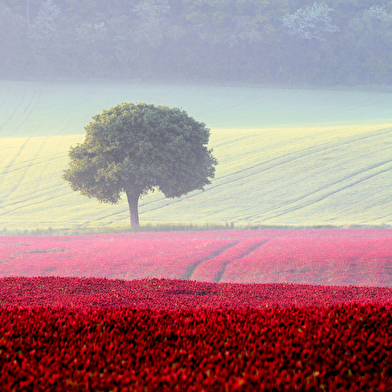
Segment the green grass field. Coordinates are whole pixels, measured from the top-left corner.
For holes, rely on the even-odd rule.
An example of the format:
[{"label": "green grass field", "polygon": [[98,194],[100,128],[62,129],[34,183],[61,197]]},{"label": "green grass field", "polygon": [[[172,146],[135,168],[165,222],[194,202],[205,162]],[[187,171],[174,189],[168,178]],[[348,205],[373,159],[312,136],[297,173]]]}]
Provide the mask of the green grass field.
[{"label": "green grass field", "polygon": [[97,84],[55,83],[51,84],[8,82],[0,82],[0,229],[17,230],[40,228],[127,227],[129,219],[126,200],[115,206],[99,203],[73,192],[61,178],[62,172],[67,166],[69,147],[83,140],[84,127],[95,113],[124,101],[163,104],[180,107],[212,129],[210,143],[219,162],[215,181],[203,191],[196,191],[178,199],[166,199],[159,193],[146,196],[140,203],[141,224],[225,224],[265,226],[388,226],[392,225],[392,119],[391,115],[392,93],[369,92],[268,89],[237,87]]}]

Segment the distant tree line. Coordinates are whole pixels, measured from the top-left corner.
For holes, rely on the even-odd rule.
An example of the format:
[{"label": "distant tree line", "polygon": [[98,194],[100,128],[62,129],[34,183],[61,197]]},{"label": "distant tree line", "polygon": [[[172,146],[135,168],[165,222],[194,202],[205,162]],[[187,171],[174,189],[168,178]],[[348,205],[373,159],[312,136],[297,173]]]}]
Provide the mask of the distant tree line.
[{"label": "distant tree line", "polygon": [[34,78],[80,78],[126,80],[207,81],[282,84],[345,85],[392,84],[392,1],[358,0],[328,0],[324,2],[309,0],[75,0],[0,0],[0,77],[17,79]]}]

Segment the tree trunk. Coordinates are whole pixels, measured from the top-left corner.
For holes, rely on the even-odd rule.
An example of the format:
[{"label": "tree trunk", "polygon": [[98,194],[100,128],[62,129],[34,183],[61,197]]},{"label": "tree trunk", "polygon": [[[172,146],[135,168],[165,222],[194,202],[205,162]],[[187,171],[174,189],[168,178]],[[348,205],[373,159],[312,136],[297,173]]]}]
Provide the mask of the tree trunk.
[{"label": "tree trunk", "polygon": [[139,223],[138,206],[138,202],[140,195],[141,194],[137,194],[126,191],[128,202],[130,214],[130,219],[131,227],[132,229],[136,229],[140,227]]}]

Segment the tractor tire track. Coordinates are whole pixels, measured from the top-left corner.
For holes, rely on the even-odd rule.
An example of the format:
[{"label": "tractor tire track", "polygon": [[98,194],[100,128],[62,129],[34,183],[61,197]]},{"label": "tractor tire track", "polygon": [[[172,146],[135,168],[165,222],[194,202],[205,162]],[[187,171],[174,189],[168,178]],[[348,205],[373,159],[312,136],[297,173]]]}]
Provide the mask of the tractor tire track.
[{"label": "tractor tire track", "polygon": [[330,118],[330,117],[334,118],[337,114],[344,112],[344,113],[357,110],[365,107],[376,106],[381,104],[385,101],[381,100],[377,101],[373,101],[373,99],[367,99],[360,105],[352,105],[348,107],[345,107],[341,110],[335,111],[319,117],[321,119]]},{"label": "tractor tire track", "polygon": [[[60,159],[64,159],[67,155],[66,153],[62,154],[54,154],[48,155],[34,159],[35,158],[26,160],[21,163],[14,164],[8,165],[6,166],[18,166],[18,167],[10,169],[7,172],[7,167],[0,175],[4,175],[9,174],[20,171],[21,170],[26,170],[35,166],[44,164],[45,163],[51,163],[55,161]],[[53,157],[51,158],[46,159],[48,158],[47,157]]]},{"label": "tractor tire track", "polygon": [[30,101],[23,112],[24,113],[26,113],[27,109],[28,110],[31,105],[36,94],[36,89],[34,89],[33,94]]},{"label": "tractor tire track", "polygon": [[[381,170],[376,173],[368,175],[367,176],[340,188],[336,190],[331,191],[326,194],[322,195],[316,199],[301,206],[295,207],[290,208],[286,211],[269,216],[262,214],[263,220],[270,219],[274,219],[282,216],[318,203],[323,200],[333,195],[342,191],[350,188],[362,182],[366,181],[386,172],[392,171],[392,166],[388,168]],[[351,179],[368,171],[374,170],[376,168],[392,163],[392,160],[391,160],[374,166],[370,168],[356,173],[350,176],[344,178],[318,190],[296,199],[288,204],[281,205],[273,209],[269,209],[267,213],[272,213],[272,211],[280,209],[299,202],[311,197],[320,192],[344,182],[348,181]],[[260,215],[258,214],[250,217],[251,218],[256,218]]]},{"label": "tractor tire track", "polygon": [[[41,96],[42,94],[40,90],[39,93],[35,103],[27,114],[22,122],[12,131],[13,135],[15,135],[22,126],[23,125],[24,125],[38,105],[40,101]],[[32,103],[36,93],[36,90],[34,90],[34,93],[28,105],[25,109],[23,113],[26,113],[27,109],[28,110]]]},{"label": "tractor tire track", "polygon": [[9,95],[10,95],[11,87],[12,86],[8,86],[8,88],[7,93],[6,93],[3,101],[0,105],[0,110],[3,107],[7,100]]},{"label": "tractor tire track", "polygon": [[[261,171],[269,170],[288,163],[292,163],[297,160],[312,155],[322,152],[330,151],[338,147],[346,146],[353,143],[360,142],[367,139],[382,135],[387,135],[392,134],[392,128],[388,128],[380,131],[379,130],[375,136],[372,131],[370,135],[365,136],[357,138],[353,140],[349,140],[343,143],[341,141],[332,143],[331,142],[327,142],[303,149],[292,153],[284,154],[280,156],[270,159],[249,167],[248,168],[231,173],[225,176],[219,177],[219,180],[243,173],[250,170],[269,164],[271,164],[277,161],[283,161],[276,164]],[[329,146],[326,149],[325,146]],[[288,158],[285,160],[283,159]]]},{"label": "tractor tire track", "polygon": [[232,262],[238,259],[245,257],[270,240],[270,238],[256,238],[252,237],[233,242],[230,247],[228,247],[218,254],[214,254],[207,258],[197,265],[189,279],[194,280],[213,282],[219,282],[227,266]]},{"label": "tractor tire track", "polygon": [[[58,190],[64,188],[61,186],[56,186],[54,190],[49,191],[45,191],[45,198],[39,198],[36,202],[31,202],[33,200],[29,194],[26,198],[20,198],[17,202],[8,204],[7,206],[15,208],[10,209],[4,213],[0,213],[0,216],[12,215],[14,213],[22,209],[28,208],[33,206],[37,206],[53,200],[60,199],[64,197],[64,195],[58,195]],[[24,204],[29,201],[29,204]],[[18,208],[17,205],[21,205]]]},{"label": "tractor tire track", "polygon": [[0,174],[0,178],[4,175],[8,173],[7,169],[8,169],[14,165],[14,163],[19,157],[29,141],[30,141],[31,138],[26,138],[25,142],[21,145],[18,151],[13,157],[12,159],[3,170]]},{"label": "tractor tire track", "polygon": [[246,251],[239,256],[235,258],[224,264],[220,271],[217,272],[215,276],[214,282],[218,284],[221,280],[229,264],[233,262],[241,259],[249,255],[253,252],[260,248],[262,246],[263,246],[270,241],[270,239],[266,239],[257,243],[252,246]]},{"label": "tractor tire track", "polygon": [[20,102],[16,107],[9,118],[8,119],[7,121],[0,126],[0,131],[10,122],[18,110],[22,105],[26,96],[26,91],[24,91],[24,93]]},{"label": "tractor tire track", "polygon": [[[278,157],[267,160],[242,170],[237,171],[213,180],[211,185],[203,191],[203,194],[223,186],[232,185],[236,182],[244,180],[264,172],[268,171],[287,164],[291,164],[299,160],[304,158],[308,159],[310,156],[332,150],[338,147],[346,146],[353,143],[360,142],[367,139],[375,137],[372,130],[371,134],[344,142],[335,142],[332,144],[327,142],[317,146],[308,148],[288,154],[284,154]],[[170,206],[183,200],[192,198],[198,196],[201,192],[187,195],[179,199],[170,201],[156,200],[142,204],[142,207],[147,207],[146,209],[143,209],[143,213],[146,213]],[[384,135],[388,136],[392,133],[392,129],[390,128],[377,132],[376,136],[380,135]],[[260,168],[262,168],[253,173],[249,173],[249,171]],[[229,178],[237,175],[241,175],[241,177],[232,179]],[[231,179],[224,182],[221,181],[226,179]],[[158,207],[153,205],[159,203]],[[323,147],[329,144],[328,148]],[[267,166],[264,168],[261,166]]]},{"label": "tractor tire track", "polygon": [[216,257],[217,257],[228,249],[236,245],[239,241],[230,241],[229,243],[224,246],[220,249],[214,252],[209,256],[191,264],[187,267],[185,272],[181,278],[179,279],[190,280],[197,266],[204,262],[212,259]]},{"label": "tractor tire track", "polygon": [[[11,197],[12,197],[13,193],[16,192],[19,187],[25,178],[28,172],[28,169],[27,169],[25,170],[24,170],[18,180],[5,198],[3,198],[3,202],[4,202]],[[35,155],[32,159],[33,160],[37,159],[39,156],[44,147],[48,142],[47,138],[46,141],[40,145],[40,147],[36,150]]]}]

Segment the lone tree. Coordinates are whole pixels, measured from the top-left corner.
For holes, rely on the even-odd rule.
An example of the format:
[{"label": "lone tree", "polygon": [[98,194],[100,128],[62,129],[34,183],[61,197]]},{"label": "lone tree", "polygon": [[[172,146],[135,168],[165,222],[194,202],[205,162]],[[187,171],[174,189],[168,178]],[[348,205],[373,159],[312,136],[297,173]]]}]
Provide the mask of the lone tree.
[{"label": "lone tree", "polygon": [[120,201],[122,192],[126,193],[129,205],[131,228],[139,227],[138,200],[151,191],[161,190],[167,198],[179,197],[211,183],[210,179],[214,178],[217,161],[212,154],[212,150],[206,147],[209,141],[210,131],[204,124],[196,121],[183,110],[166,106],[157,106],[141,103],[122,103],[93,117],[93,121],[85,127],[86,137],[83,143],[70,148],[69,154],[70,160],[68,169],[64,170],[63,179],[69,182],[72,189],[90,198],[95,197],[100,202],[115,204]]}]

